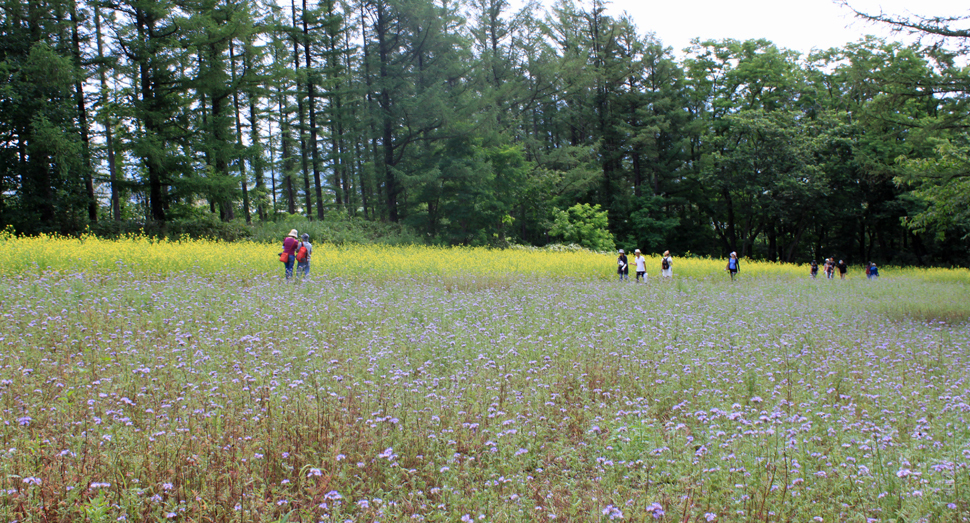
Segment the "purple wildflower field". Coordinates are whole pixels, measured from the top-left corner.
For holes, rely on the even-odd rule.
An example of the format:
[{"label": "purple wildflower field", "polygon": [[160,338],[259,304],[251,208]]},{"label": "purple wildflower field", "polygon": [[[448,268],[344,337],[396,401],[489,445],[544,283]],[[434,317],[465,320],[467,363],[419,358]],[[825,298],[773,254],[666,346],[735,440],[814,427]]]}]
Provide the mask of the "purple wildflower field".
[{"label": "purple wildflower field", "polygon": [[648,285],[568,280],[417,278],[377,281],[324,278],[289,286],[274,278],[243,280],[220,276],[131,277],[54,274],[0,278],[0,521],[732,521],[969,521],[970,515],[970,327],[963,323],[897,314],[909,294],[963,303],[967,286],[900,280],[830,282],[778,280],[652,282]]}]

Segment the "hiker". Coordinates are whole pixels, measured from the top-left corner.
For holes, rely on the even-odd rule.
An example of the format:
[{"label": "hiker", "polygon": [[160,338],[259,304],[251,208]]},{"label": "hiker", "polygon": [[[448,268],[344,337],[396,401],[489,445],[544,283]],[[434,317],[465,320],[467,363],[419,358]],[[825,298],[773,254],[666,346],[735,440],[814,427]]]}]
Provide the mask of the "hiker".
[{"label": "hiker", "polygon": [[628,274],[629,270],[628,265],[627,258],[623,249],[618,250],[619,255],[617,261],[619,281],[628,281]]},{"label": "hiker", "polygon": [[672,278],[672,259],[670,255],[670,250],[665,250],[661,262],[661,276],[664,278]]},{"label": "hiker", "polygon": [[829,258],[825,260],[825,264],[824,269],[827,279],[834,279],[834,258]]},{"label": "hiker", "polygon": [[312,253],[312,246],[309,241],[309,235],[305,232],[301,237],[301,241],[296,251],[297,273],[301,278],[306,278],[309,276],[310,268],[310,261]]},{"label": "hiker", "polygon": [[813,259],[810,266],[810,272],[811,276],[813,279],[817,279],[817,275],[819,270],[819,266],[816,260]]},{"label": "hiker", "polygon": [[727,265],[725,270],[729,272],[732,280],[733,282],[736,274],[740,271],[740,263],[736,252],[731,252]]},{"label": "hiker", "polygon": [[878,268],[875,263],[871,262],[870,263],[867,271],[867,275],[869,279],[877,279],[879,275],[878,272]]},{"label": "hiker", "polygon": [[843,280],[845,279],[847,270],[847,265],[844,260],[839,260],[837,267],[840,275],[840,279]]},{"label": "hiker", "polygon": [[645,283],[646,281],[646,274],[645,259],[642,255],[640,249],[635,249],[634,253],[635,255],[636,277],[636,282],[640,283],[641,277]]},{"label": "hiker", "polygon": [[297,229],[292,229],[284,239],[283,242],[283,253],[287,254],[288,258],[284,264],[285,270],[285,276],[288,281],[293,275],[293,270],[295,259],[295,254],[300,241],[297,240],[298,234]]}]

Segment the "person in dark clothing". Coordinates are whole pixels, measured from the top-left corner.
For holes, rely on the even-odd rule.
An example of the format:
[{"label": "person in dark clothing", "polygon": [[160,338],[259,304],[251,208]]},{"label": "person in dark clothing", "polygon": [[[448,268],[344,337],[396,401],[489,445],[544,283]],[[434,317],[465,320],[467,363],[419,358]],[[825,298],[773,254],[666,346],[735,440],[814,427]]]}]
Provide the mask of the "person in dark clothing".
[{"label": "person in dark clothing", "polygon": [[847,269],[847,265],[845,261],[843,260],[839,260],[837,267],[840,275],[840,279],[844,280],[846,276]]},{"label": "person in dark clothing", "polygon": [[628,274],[629,270],[627,258],[623,249],[619,249],[619,255],[617,261],[619,281],[628,281]]},{"label": "person in dark clothing", "polygon": [[819,270],[819,266],[816,260],[812,260],[810,267],[810,274],[813,279],[816,279]]}]

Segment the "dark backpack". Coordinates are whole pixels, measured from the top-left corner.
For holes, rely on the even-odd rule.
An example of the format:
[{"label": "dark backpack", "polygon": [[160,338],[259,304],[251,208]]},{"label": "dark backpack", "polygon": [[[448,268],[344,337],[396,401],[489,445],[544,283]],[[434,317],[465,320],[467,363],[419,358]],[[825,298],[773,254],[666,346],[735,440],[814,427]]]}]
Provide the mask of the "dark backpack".
[{"label": "dark backpack", "polygon": [[668,270],[670,267],[670,265],[668,260],[665,256],[662,260],[662,270]]}]

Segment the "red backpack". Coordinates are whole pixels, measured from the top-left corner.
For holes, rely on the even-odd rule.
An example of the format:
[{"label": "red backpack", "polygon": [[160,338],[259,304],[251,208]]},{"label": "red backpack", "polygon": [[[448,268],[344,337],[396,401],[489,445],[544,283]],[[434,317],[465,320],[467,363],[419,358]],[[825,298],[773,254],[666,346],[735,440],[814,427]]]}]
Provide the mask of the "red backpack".
[{"label": "red backpack", "polygon": [[296,253],[296,261],[300,263],[307,261],[308,252],[306,247],[303,244],[303,242],[301,242],[298,249]]}]

